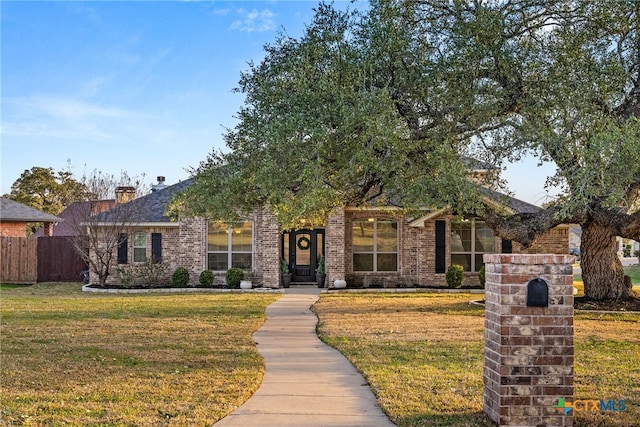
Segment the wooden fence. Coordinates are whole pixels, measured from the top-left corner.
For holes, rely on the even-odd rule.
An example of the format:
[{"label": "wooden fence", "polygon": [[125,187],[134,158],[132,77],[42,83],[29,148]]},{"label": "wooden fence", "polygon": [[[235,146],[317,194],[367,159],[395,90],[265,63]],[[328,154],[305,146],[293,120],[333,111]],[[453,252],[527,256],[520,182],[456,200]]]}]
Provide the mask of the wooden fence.
[{"label": "wooden fence", "polygon": [[80,271],[87,269],[86,263],[82,259],[74,250],[70,239],[61,235],[51,237],[4,237],[0,238],[0,281],[4,283],[29,283],[53,281],[81,281]]},{"label": "wooden fence", "polygon": [[3,283],[35,283],[37,280],[37,248],[38,242],[37,238],[17,237],[0,237],[0,281]]},{"label": "wooden fence", "polygon": [[51,237],[38,237],[38,269],[37,282],[82,281],[80,271],[87,269],[87,266],[83,259],[76,253],[70,238],[62,236],[55,236]]}]

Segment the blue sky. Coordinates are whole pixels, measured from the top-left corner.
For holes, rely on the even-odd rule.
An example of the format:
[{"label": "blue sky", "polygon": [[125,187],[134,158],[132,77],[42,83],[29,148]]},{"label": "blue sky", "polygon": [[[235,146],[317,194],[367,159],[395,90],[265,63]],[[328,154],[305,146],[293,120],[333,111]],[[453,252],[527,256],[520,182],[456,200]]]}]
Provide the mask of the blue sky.
[{"label": "blue sky", "polygon": [[[263,56],[263,44],[274,41],[279,30],[298,38],[313,16],[315,1],[195,1],[173,2],[120,1],[58,2],[2,1],[1,6],[1,193],[9,193],[11,185],[23,171],[34,166],[53,167],[56,171],[66,168],[69,161],[76,176],[95,170],[117,175],[123,170],[132,175],[145,175],[146,183],[154,183],[157,175],[164,175],[168,185],[188,178],[187,168],[197,166],[214,147],[223,148],[223,129],[235,125],[234,115],[244,101],[242,95],[231,93],[248,61],[259,61]],[[544,179],[531,172],[535,161],[510,168],[505,175],[517,197],[539,205],[542,201]],[[337,8],[349,7],[348,1],[336,1]]]}]

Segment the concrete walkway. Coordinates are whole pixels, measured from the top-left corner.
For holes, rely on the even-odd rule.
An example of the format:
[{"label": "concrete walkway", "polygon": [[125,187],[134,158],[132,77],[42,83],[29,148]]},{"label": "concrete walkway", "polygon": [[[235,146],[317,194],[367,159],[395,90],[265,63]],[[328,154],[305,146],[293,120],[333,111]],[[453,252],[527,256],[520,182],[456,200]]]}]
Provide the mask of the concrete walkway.
[{"label": "concrete walkway", "polygon": [[317,317],[308,309],[319,297],[319,288],[292,288],[286,290],[285,295],[266,309],[267,321],[253,336],[259,351],[265,359],[266,370],[263,382],[254,395],[239,408],[213,426],[217,427],[288,426],[297,427],[336,426],[389,427],[394,425],[377,405],[376,399],[359,372],[337,351],[321,342],[315,332]]}]

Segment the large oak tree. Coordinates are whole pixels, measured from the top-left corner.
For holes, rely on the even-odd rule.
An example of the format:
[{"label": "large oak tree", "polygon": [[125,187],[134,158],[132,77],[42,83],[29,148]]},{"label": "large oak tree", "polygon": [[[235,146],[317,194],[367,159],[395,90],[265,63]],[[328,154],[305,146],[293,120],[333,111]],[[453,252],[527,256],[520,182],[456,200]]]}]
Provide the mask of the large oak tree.
[{"label": "large oak tree", "polygon": [[[175,202],[178,211],[232,220],[260,203],[272,206],[284,228],[321,221],[333,210],[347,204],[394,203],[410,211],[426,206],[450,206],[455,212],[482,214],[502,236],[529,245],[538,236],[558,224],[577,223],[583,227],[582,264],[586,296],[596,299],[618,299],[629,295],[621,265],[615,253],[615,235],[640,240],[638,197],[640,186],[639,100],[640,92],[640,43],[638,2],[546,1],[481,1],[400,0],[374,1],[362,12],[340,12],[321,4],[313,21],[299,40],[283,35],[266,48],[266,58],[242,74],[238,91],[246,95],[245,105],[238,113],[239,124],[225,134],[229,153],[214,152],[194,171],[195,185]],[[500,167],[504,161],[518,159],[527,154],[557,164],[557,174],[549,178],[549,184],[560,186],[565,192],[539,214],[505,217],[478,203],[478,187],[469,181],[466,156],[474,156]]]}]

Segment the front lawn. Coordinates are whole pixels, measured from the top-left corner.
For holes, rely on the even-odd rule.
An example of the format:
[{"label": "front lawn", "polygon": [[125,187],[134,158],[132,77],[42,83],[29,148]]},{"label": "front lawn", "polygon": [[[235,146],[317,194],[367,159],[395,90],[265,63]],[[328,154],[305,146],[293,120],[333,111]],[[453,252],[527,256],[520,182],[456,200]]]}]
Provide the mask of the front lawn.
[{"label": "front lawn", "polygon": [[[376,394],[382,407],[398,426],[494,426],[482,412],[484,308],[467,303],[474,295],[413,294],[333,294],[324,296],[313,306],[320,319],[318,330],[322,339],[345,354],[365,376]],[[640,398],[637,387],[640,382],[640,314],[606,314],[578,313],[575,317],[575,396],[579,399],[626,399],[627,408],[625,412],[590,415],[577,414],[576,426],[633,426],[640,417]]]},{"label": "front lawn", "polygon": [[[640,265],[624,266],[625,274],[630,276],[633,284],[633,289],[636,293],[640,294]],[[584,295],[584,285],[582,277],[579,273],[574,276],[574,285],[578,290],[578,295]]]},{"label": "front lawn", "polygon": [[640,286],[640,265],[632,265],[634,266],[629,266],[625,267],[625,274],[631,277],[632,281],[633,284],[638,286],[639,288]]},{"label": "front lawn", "polygon": [[0,420],[7,425],[150,425],[211,425],[241,404],[259,387],[263,374],[263,360],[257,351],[250,335],[264,323],[264,308],[280,296],[260,294],[171,294],[111,295],[82,293],[80,284],[62,284],[45,283],[28,287],[2,288],[1,318],[2,330],[0,377]]}]

